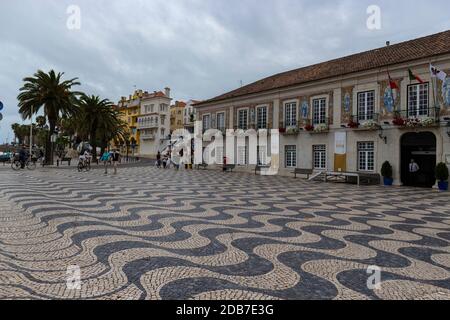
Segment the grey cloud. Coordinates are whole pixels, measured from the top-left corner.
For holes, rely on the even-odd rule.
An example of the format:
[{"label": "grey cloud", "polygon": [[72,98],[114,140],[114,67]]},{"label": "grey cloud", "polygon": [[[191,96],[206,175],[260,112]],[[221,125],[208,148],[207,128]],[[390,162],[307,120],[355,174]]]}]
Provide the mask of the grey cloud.
[{"label": "grey cloud", "polygon": [[[7,108],[3,112],[5,119],[0,124],[0,143],[5,140],[12,122],[19,121],[16,98],[23,77],[33,74],[37,69],[65,71],[68,78],[79,77],[83,85],[81,89],[117,101],[120,96],[130,94],[135,84],[139,89],[154,90],[170,86],[176,99],[206,99],[239,86],[240,80],[247,83],[272,74],[383,45],[386,40],[397,42],[449,29],[450,3],[446,0],[428,2],[400,0],[392,1],[342,0],[338,1],[274,0],[172,0],[168,1],[158,0],[1,0],[0,6],[0,98]],[[369,32],[366,27],[366,8],[372,4],[378,4],[382,10],[382,30]],[[71,3],[81,7],[82,27],[78,32],[66,29],[66,9]]]}]

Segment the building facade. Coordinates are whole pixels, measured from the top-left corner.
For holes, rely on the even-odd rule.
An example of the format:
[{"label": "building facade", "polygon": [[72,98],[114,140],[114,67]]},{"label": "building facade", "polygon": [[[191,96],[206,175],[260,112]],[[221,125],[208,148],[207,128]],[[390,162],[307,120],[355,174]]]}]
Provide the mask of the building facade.
[{"label": "building facade", "polygon": [[[279,129],[279,159],[273,157],[271,161],[279,161],[279,174],[288,175],[296,168],[313,169],[318,172],[323,171],[379,173],[383,163],[388,160],[393,167],[395,184],[430,187],[435,184],[434,169],[437,162],[444,162],[450,165],[450,77],[439,79],[430,73],[430,63],[450,76],[450,30],[438,34],[382,48],[279,74],[256,82],[215,98],[196,104],[197,114],[204,128],[226,129]],[[255,166],[248,166],[248,146],[235,151],[235,163],[243,170],[252,170]],[[415,160],[421,168],[416,180],[412,181],[408,170],[411,159]],[[258,163],[266,161],[258,150]],[[266,156],[271,157],[269,145]],[[411,77],[410,70],[416,77]]]},{"label": "building facade", "polygon": [[194,105],[201,102],[202,101],[194,100],[188,100],[186,104],[184,110],[183,119],[184,128],[193,134],[194,130],[194,124],[196,120],[196,114],[195,110]]},{"label": "building facade", "polygon": [[178,129],[183,129],[184,127],[184,112],[186,104],[187,103],[180,101],[176,101],[175,104],[170,107],[170,114],[171,112],[170,119],[170,128],[171,132],[172,132]]},{"label": "building facade", "polygon": [[148,157],[154,158],[160,150],[163,142],[170,138],[170,106],[171,102],[170,93],[170,89],[166,87],[165,92],[157,91],[150,94],[148,93],[142,97],[141,104],[140,114],[137,120],[137,130],[139,131],[140,141],[140,149],[139,156]]},{"label": "building facade", "polygon": [[127,128],[130,136],[130,141],[122,143],[119,147],[122,154],[139,154],[140,150],[140,135],[137,127],[138,117],[140,116],[141,108],[141,103],[142,97],[148,93],[141,90],[136,90],[135,92],[127,97],[121,97],[121,99],[117,105],[117,109],[120,113],[120,117],[122,121],[127,124]]}]

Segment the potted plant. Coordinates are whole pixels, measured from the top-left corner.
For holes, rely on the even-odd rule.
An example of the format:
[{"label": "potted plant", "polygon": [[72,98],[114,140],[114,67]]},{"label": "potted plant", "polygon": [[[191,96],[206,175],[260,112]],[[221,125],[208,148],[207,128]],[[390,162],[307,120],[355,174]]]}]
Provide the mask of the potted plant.
[{"label": "potted plant", "polygon": [[438,184],[439,190],[443,191],[447,191],[448,189],[448,184],[449,172],[448,168],[446,164],[441,162],[436,167],[435,175],[438,182]]},{"label": "potted plant", "polygon": [[383,163],[381,170],[381,175],[383,176],[384,180],[384,185],[387,186],[392,186],[393,182],[393,170],[391,164],[387,161]]},{"label": "potted plant", "polygon": [[286,128],[279,128],[279,133],[283,133],[281,134],[286,133]]},{"label": "potted plant", "polygon": [[304,130],[310,132],[310,131],[314,131],[314,126],[310,125],[308,125],[304,127]]}]

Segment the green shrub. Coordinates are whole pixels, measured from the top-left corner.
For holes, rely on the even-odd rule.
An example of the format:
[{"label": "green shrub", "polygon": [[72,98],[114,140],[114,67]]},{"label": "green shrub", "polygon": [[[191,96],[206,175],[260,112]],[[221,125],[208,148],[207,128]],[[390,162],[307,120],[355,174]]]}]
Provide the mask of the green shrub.
[{"label": "green shrub", "polygon": [[393,175],[393,171],[392,167],[388,161],[387,161],[383,163],[381,170],[381,175],[386,178],[392,179]]},{"label": "green shrub", "polygon": [[436,173],[435,171],[436,179],[439,181],[447,181],[449,177],[449,171],[447,165],[444,163],[439,163],[436,167]]}]

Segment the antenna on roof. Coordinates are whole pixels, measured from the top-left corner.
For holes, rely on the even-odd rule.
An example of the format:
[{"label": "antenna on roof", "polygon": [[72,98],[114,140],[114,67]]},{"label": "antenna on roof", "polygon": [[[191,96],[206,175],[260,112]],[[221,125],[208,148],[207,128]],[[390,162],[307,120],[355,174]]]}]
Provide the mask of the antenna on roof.
[{"label": "antenna on roof", "polygon": [[240,81],[240,87],[244,86],[243,85],[243,81],[241,79]]}]

